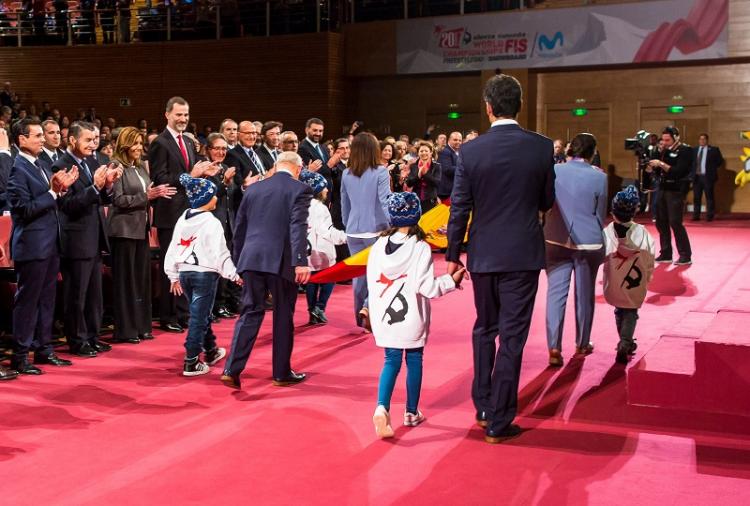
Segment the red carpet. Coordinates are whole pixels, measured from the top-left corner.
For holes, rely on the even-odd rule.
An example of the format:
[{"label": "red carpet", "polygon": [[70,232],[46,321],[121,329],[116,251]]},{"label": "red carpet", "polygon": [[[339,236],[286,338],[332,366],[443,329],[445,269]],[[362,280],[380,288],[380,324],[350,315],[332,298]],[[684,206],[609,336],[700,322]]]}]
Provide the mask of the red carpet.
[{"label": "red carpet", "polygon": [[[309,374],[309,380],[297,387],[275,388],[270,381],[270,312],[243,380],[243,392],[232,392],[218,382],[221,367],[214,367],[209,375],[193,379],[180,377],[183,336],[158,334],[156,340],[135,345],[116,345],[112,352],[92,360],[77,359],[73,368],[45,368],[47,374],[0,384],[0,475],[3,504],[101,505],[148,504],[629,504],[750,504],[750,417],[628,404],[627,368],[614,365],[615,326],[611,308],[599,296],[594,327],[595,353],[584,360],[572,360],[574,319],[570,300],[563,369],[547,370],[544,318],[544,275],[524,359],[520,423],[527,431],[519,438],[502,446],[488,446],[473,423],[474,410],[470,400],[472,303],[470,286],[433,302],[433,331],[425,353],[425,373],[421,407],[428,421],[417,428],[398,427],[393,441],[376,440],[371,422],[382,355],[370,337],[354,328],[350,287],[336,286],[330,305],[328,327],[306,328],[305,300],[300,297],[293,367]],[[663,336],[694,338],[731,325],[732,346],[750,345],[750,333],[735,320],[718,319],[716,315],[750,313],[750,222],[720,222],[689,226],[695,264],[687,268],[659,267],[636,331],[640,348],[631,368],[644,359],[650,368],[700,370],[690,346],[665,346],[659,360],[648,356]],[[393,406],[394,420],[400,420],[404,399],[403,369]],[[233,323],[225,321],[216,329],[221,344],[228,347]],[[712,358],[711,367],[734,367],[731,355]],[[699,396],[683,385],[681,399]]]}]

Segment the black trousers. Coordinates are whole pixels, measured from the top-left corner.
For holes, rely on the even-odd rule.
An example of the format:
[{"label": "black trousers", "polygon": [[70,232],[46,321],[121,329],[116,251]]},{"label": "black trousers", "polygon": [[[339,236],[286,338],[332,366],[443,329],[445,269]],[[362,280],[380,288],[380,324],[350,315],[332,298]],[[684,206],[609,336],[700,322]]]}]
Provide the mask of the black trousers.
[{"label": "black trousers", "polygon": [[687,232],[683,224],[683,215],[685,194],[681,191],[667,190],[660,190],[656,221],[656,226],[660,236],[660,255],[671,258],[673,254],[671,241],[673,232],[677,250],[680,257],[691,258],[692,253],[690,243]]},{"label": "black trousers", "polygon": [[61,272],[63,281],[64,329],[68,344],[71,348],[79,346],[87,342],[91,344],[97,343],[103,314],[102,278],[101,267],[102,269],[101,255],[87,259],[72,259],[62,258],[61,263]]},{"label": "black trousers", "polygon": [[54,316],[57,279],[60,263],[58,255],[54,256],[42,260],[24,261],[15,261],[14,268],[16,274],[17,288],[14,299],[13,318],[14,353],[13,358],[14,365],[26,362],[30,350],[34,349],[39,356],[48,356],[53,350],[51,344],[51,338]]},{"label": "black trousers", "polygon": [[694,200],[693,218],[697,219],[700,217],[702,197],[704,192],[706,197],[706,215],[708,220],[713,220],[715,212],[714,189],[715,181],[709,178],[705,175],[696,175],[693,186]]},{"label": "black trousers", "polygon": [[267,291],[271,292],[273,300],[273,378],[286,378],[292,370],[290,362],[294,338],[294,327],[293,318],[297,296],[297,288],[296,284],[278,275],[254,271],[244,271],[242,275],[243,282],[241,314],[236,324],[230,353],[225,366],[225,374],[239,375],[245,368],[265,315],[264,304]]},{"label": "black trousers", "polygon": [[[528,336],[538,286],[539,270],[501,273],[472,273],[474,296],[477,317],[473,331],[474,378],[472,388],[472,397],[477,411],[486,411],[489,421],[488,430],[500,431],[509,426],[517,414],[518,390],[523,350]],[[499,334],[499,349],[495,341]]]},{"label": "black trousers", "polygon": [[120,339],[132,338],[152,331],[150,250],[148,238],[141,240],[113,237],[110,240],[112,252],[113,306],[115,328],[113,338]]},{"label": "black trousers", "polygon": [[174,323],[184,323],[187,321],[189,312],[187,299],[183,296],[174,296],[170,291],[171,282],[164,272],[164,259],[172,239],[173,229],[158,228],[157,231],[160,251],[159,270],[159,282],[160,286],[159,295],[159,319],[161,324]]}]

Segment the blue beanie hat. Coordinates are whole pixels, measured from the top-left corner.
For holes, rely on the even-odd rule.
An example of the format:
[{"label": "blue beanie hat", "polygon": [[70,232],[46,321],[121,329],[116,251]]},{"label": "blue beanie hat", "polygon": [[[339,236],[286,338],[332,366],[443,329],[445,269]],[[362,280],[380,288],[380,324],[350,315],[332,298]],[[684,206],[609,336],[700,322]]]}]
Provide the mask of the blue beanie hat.
[{"label": "blue beanie hat", "polygon": [[327,188],[327,182],[325,178],[318,173],[310,171],[306,169],[301,171],[299,178],[300,181],[308,185],[312,188],[314,195],[320,194],[323,190]]},{"label": "blue beanie hat", "polygon": [[404,192],[400,193],[392,193],[388,199],[388,209],[392,226],[397,227],[405,227],[419,224],[418,223],[422,214],[420,201],[417,195],[412,192]]},{"label": "blue beanie hat", "polygon": [[209,180],[201,178],[194,178],[186,173],[182,173],[179,178],[180,183],[185,187],[186,192],[191,208],[195,209],[203,206],[208,203],[217,191],[216,185]]},{"label": "blue beanie hat", "polygon": [[640,196],[637,188],[633,185],[629,185],[629,186],[615,195],[612,200],[612,211],[619,221],[630,221],[636,213],[640,205]]}]

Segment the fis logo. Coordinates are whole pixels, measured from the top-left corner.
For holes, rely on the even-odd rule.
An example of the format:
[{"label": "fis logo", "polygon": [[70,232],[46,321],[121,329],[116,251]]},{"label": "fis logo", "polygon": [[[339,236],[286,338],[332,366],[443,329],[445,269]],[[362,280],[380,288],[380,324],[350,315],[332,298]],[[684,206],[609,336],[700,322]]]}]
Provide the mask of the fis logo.
[{"label": "fis logo", "polygon": [[564,38],[562,33],[558,31],[549,39],[546,34],[540,34],[538,41],[538,49],[540,52],[549,51],[553,51],[558,45],[558,43],[561,48],[564,44]]}]

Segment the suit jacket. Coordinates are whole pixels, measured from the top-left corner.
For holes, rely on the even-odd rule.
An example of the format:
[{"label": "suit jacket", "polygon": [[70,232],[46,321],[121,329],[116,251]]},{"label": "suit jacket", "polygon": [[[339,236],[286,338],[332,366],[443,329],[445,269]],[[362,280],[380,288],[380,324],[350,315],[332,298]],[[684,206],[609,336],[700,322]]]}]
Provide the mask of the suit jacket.
[{"label": "suit jacket", "polygon": [[299,266],[307,266],[307,222],[312,194],[312,190],[309,186],[294,179],[287,172],[280,172],[247,188],[237,215],[233,241],[233,257],[238,273],[249,271],[257,271],[275,274],[293,282],[294,278],[294,267]]},{"label": "suit jacket", "polygon": [[[718,170],[724,162],[724,159],[720,150],[719,147],[707,145],[706,160],[705,166],[706,170],[705,176],[709,181],[714,182],[718,179]],[[693,173],[694,177],[700,176],[701,162],[699,155],[700,146],[696,146],[693,153],[694,165]]]},{"label": "suit jacket", "polygon": [[[40,161],[46,163],[48,167],[52,166],[54,162],[50,156],[43,150],[38,157]],[[60,150],[62,149],[57,149],[57,157],[58,159],[66,152],[62,150]]]},{"label": "suit jacket", "polygon": [[170,132],[166,128],[152,143],[149,147],[148,154],[150,173],[155,186],[167,184],[176,188],[178,192],[169,199],[158,198],[154,204],[154,224],[157,228],[172,229],[183,211],[189,208],[189,204],[184,188],[179,181],[179,176],[183,173],[191,171],[196,159],[196,153],[192,141],[186,137],[183,138],[189,161],[186,167],[182,154],[176,141]]},{"label": "suit jacket", "polygon": [[409,176],[405,179],[405,185],[411,188],[419,197],[424,209],[426,203],[435,203],[437,199],[438,190],[442,177],[442,169],[441,164],[433,160],[430,168],[421,179],[418,174],[418,162],[413,163],[411,167]]},{"label": "suit jacket", "polygon": [[[236,171],[230,191],[229,200],[228,204],[233,214],[237,212],[243,196],[242,187],[245,178],[249,175],[255,176],[260,173],[259,169],[242,146],[238,144],[233,148],[229,150],[223,163],[228,167],[235,167]],[[266,170],[261,160],[261,170]]]},{"label": "suit jacket", "polygon": [[451,193],[453,186],[455,174],[455,170],[458,163],[458,155],[454,150],[447,145],[439,154],[437,160],[441,167],[442,171],[437,193],[441,197],[449,197]]},{"label": "suit jacket", "polygon": [[594,245],[602,246],[604,242],[603,230],[606,217],[608,198],[607,175],[583,161],[572,160],[566,163],[555,165],[555,202],[545,221],[544,232],[546,242],[574,249],[589,245],[592,250]]},{"label": "suit jacket", "polygon": [[61,257],[72,259],[87,259],[96,257],[103,251],[109,251],[109,246],[107,228],[102,206],[109,204],[111,199],[104,188],[100,191],[93,186],[93,174],[98,167],[92,167],[89,159],[85,160],[91,174],[91,178],[70,153],[67,152],[52,165],[52,171],[68,170],[74,165],[79,167],[79,177],[73,185],[57,200],[60,209],[61,249]]},{"label": "suit jacket", "polygon": [[455,175],[448,229],[448,245],[446,260],[459,262],[460,249],[466,232],[469,216],[474,213],[469,231],[468,270],[480,273],[512,272],[542,269],[545,265],[545,250],[543,230],[539,218],[539,212],[545,212],[553,206],[555,195],[555,179],[552,141],[544,136],[524,130],[517,123],[494,126],[485,134],[462,146]]},{"label": "suit jacket", "polygon": [[110,163],[111,159],[105,154],[96,150],[89,158],[91,158],[93,163],[94,163],[96,168],[102,165],[106,165]]},{"label": "suit jacket", "polygon": [[310,163],[315,160],[322,160],[322,167],[316,172],[326,179],[329,190],[329,203],[331,197],[330,195],[333,185],[332,171],[327,164],[329,160],[328,152],[326,147],[320,144],[320,153],[315,148],[310,140],[306,137],[301,142],[299,146],[298,153],[302,159],[305,166],[309,166]]},{"label": "suit jacket", "polygon": [[[242,193],[240,188],[238,192],[234,178],[228,186],[224,182],[223,172],[228,168],[226,161],[221,164],[222,172],[206,178],[214,183],[217,188],[216,196],[217,202],[216,208],[212,212],[216,218],[220,221],[225,231],[225,235],[229,237],[234,226],[236,210],[234,203],[235,194],[239,194],[241,200]],[[238,172],[240,170],[235,166]]]},{"label": "suit jacket", "polygon": [[8,179],[7,192],[7,199],[10,207],[12,220],[11,255],[15,262],[45,259],[59,254],[59,227],[57,211],[58,203],[49,191],[52,173],[45,169],[46,181],[38,168],[20,155],[14,162]]},{"label": "suit jacket", "polygon": [[273,158],[267,149],[266,150],[265,144],[261,144],[260,146],[255,149],[256,153],[260,158],[265,170],[267,171],[271,169],[275,163]]},{"label": "suit jacket", "polygon": [[13,159],[8,153],[0,153],[0,212],[10,209],[7,196],[7,187],[9,178],[13,164]]},{"label": "suit jacket", "polygon": [[109,236],[114,237],[138,240],[147,239],[150,226],[150,221],[149,217],[150,209],[147,193],[143,188],[139,175],[143,180],[147,189],[151,182],[148,173],[142,165],[124,168],[122,177],[113,184],[111,203],[108,215]]}]

